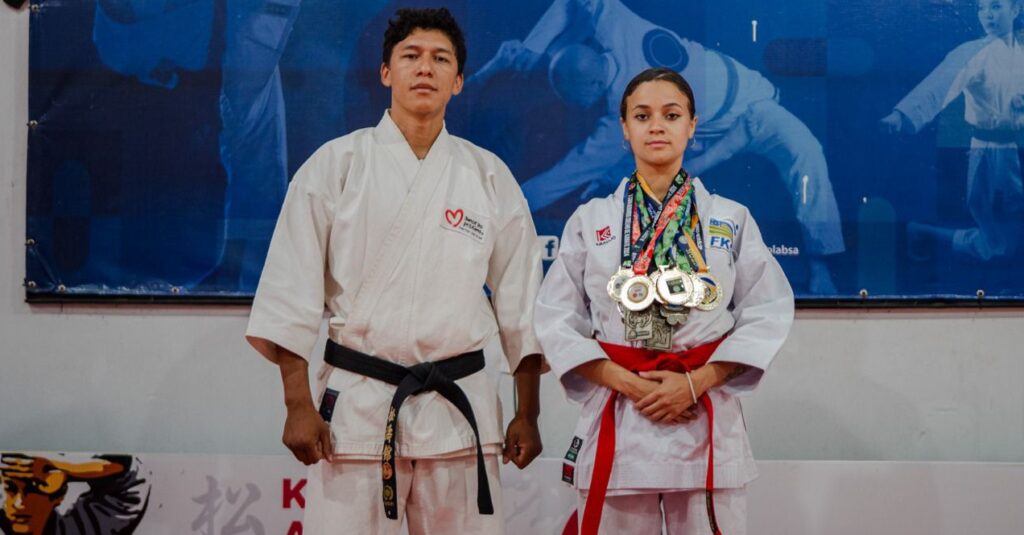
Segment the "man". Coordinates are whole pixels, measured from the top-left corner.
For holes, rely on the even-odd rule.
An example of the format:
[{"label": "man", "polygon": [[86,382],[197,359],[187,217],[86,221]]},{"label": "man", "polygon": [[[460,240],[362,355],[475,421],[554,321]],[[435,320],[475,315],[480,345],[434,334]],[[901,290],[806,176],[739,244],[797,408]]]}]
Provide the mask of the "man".
[{"label": "man", "polygon": [[[307,533],[398,533],[404,516],[411,533],[504,533],[496,454],[522,468],[540,453],[538,388],[542,359],[532,328],[532,305],[541,277],[540,254],[529,210],[513,176],[496,156],[446,132],[444,118],[448,100],[461,91],[466,53],[463,34],[446,9],[402,10],[388,24],[380,73],[382,84],[391,89],[391,106],[375,128],[359,130],[325,144],[300,169],[290,185],[255,298],[247,338],[258,351],[280,367],[288,411],[283,441],[300,461],[311,464],[304,527]],[[483,372],[482,348],[498,333],[510,370],[515,372],[519,406],[502,443],[497,395]],[[325,365],[318,376],[319,410],[314,406],[308,384],[307,360],[315,345],[325,304],[330,314]]]},{"label": "man", "polygon": [[[4,452],[0,458],[0,484],[3,490],[3,516],[0,520],[0,533],[10,534],[42,535],[72,533],[84,535],[93,534],[126,534],[134,532],[147,509],[150,487],[138,460],[128,456],[104,456],[75,460],[60,455],[51,458]],[[89,488],[59,510],[72,484],[87,484]]]},{"label": "man", "polygon": [[[726,55],[679,36],[637,15],[620,0],[555,0],[523,41],[505,41],[496,55],[470,79],[479,84],[501,71],[546,68],[553,91],[563,100],[585,108],[605,99],[606,111],[591,134],[554,166],[523,182],[523,190],[533,210],[540,210],[581,189],[582,201],[609,194],[631,170],[632,159],[623,144],[618,112],[619,100],[629,79],[649,67],[668,67],[680,73],[694,84],[700,120],[686,169],[696,177],[742,152],[759,154],[773,163],[789,194],[808,255],[810,272],[809,291],[816,296],[837,294],[825,257],[845,251],[838,211],[822,147],[808,127],[778,103],[778,91],[766,78]],[[601,51],[588,45],[596,41]]]}]

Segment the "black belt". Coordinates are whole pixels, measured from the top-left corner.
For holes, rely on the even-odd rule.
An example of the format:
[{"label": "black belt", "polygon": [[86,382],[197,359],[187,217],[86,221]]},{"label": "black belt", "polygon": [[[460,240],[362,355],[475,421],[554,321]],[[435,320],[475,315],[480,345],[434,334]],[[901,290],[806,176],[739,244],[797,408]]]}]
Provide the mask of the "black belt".
[{"label": "black belt", "polygon": [[1008,129],[983,129],[972,126],[971,131],[972,137],[981,141],[997,143],[1019,143],[1024,137],[1024,133],[1020,130]]},{"label": "black belt", "polygon": [[455,406],[468,421],[476,438],[477,474],[478,483],[477,500],[479,513],[489,515],[494,513],[478,429],[472,408],[464,392],[454,381],[483,370],[485,366],[483,351],[478,350],[435,362],[425,362],[407,368],[342,346],[328,339],[324,358],[325,362],[335,367],[397,386],[389,410],[382,454],[383,499],[386,516],[391,519],[398,519],[395,458],[397,453],[394,442],[398,431],[398,414],[401,406],[407,397],[425,392],[436,391]]}]

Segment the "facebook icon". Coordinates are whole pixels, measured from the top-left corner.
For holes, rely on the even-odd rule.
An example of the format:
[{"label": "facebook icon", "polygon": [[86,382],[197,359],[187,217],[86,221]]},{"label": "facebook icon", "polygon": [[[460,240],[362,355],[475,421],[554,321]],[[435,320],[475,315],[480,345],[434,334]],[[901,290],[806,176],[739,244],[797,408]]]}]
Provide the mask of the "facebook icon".
[{"label": "facebook icon", "polygon": [[557,256],[559,244],[559,238],[556,236],[543,235],[538,237],[540,245],[542,249],[542,260],[547,261],[553,261]]}]

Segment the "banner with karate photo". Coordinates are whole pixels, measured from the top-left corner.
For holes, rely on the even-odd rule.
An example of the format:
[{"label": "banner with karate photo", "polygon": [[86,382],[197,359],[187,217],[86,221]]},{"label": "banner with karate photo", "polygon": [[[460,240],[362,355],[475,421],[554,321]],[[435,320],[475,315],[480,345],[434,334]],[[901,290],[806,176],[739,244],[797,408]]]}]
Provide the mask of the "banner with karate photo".
[{"label": "banner with karate photo", "polygon": [[[683,165],[710,189],[749,207],[802,304],[1020,303],[1024,285],[1015,268],[1024,257],[1024,197],[1021,168],[1024,129],[1024,16],[1012,1],[976,0],[921,2],[787,0],[779,1],[528,0],[513,3],[447,2],[467,34],[466,86],[448,107],[447,130],[496,153],[509,165],[530,204],[545,259],[554,259],[566,219],[580,203],[610,194],[633,169],[619,122],[619,101],[627,79],[651,65],[678,70],[694,86],[699,124]],[[381,34],[394,9],[437,2],[321,0],[32,0],[31,23],[28,182],[25,286],[29,301],[113,300],[246,301],[252,297],[290,176],[325,141],[377,123],[390,100],[380,82]],[[730,250],[738,230],[730,220],[705,228],[707,246]],[[598,242],[606,229],[588,229]]]}]

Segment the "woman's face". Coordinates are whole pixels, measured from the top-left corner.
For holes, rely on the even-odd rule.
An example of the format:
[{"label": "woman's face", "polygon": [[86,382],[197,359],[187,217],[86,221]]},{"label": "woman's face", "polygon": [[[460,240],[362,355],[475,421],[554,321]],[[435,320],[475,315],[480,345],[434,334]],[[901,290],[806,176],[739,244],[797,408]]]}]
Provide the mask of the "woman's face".
[{"label": "woman's face", "polygon": [[682,156],[688,142],[693,136],[697,121],[696,117],[692,117],[689,110],[689,100],[674,83],[657,80],[643,83],[627,98],[626,115],[622,122],[624,138],[629,142],[638,164],[644,163],[655,168],[681,162]]},{"label": "woman's face", "polygon": [[1019,0],[979,0],[978,7],[978,14],[979,20],[986,34],[995,37],[1002,37],[1008,35],[1013,29],[1013,25],[1014,21],[1020,12],[1020,7]]}]

